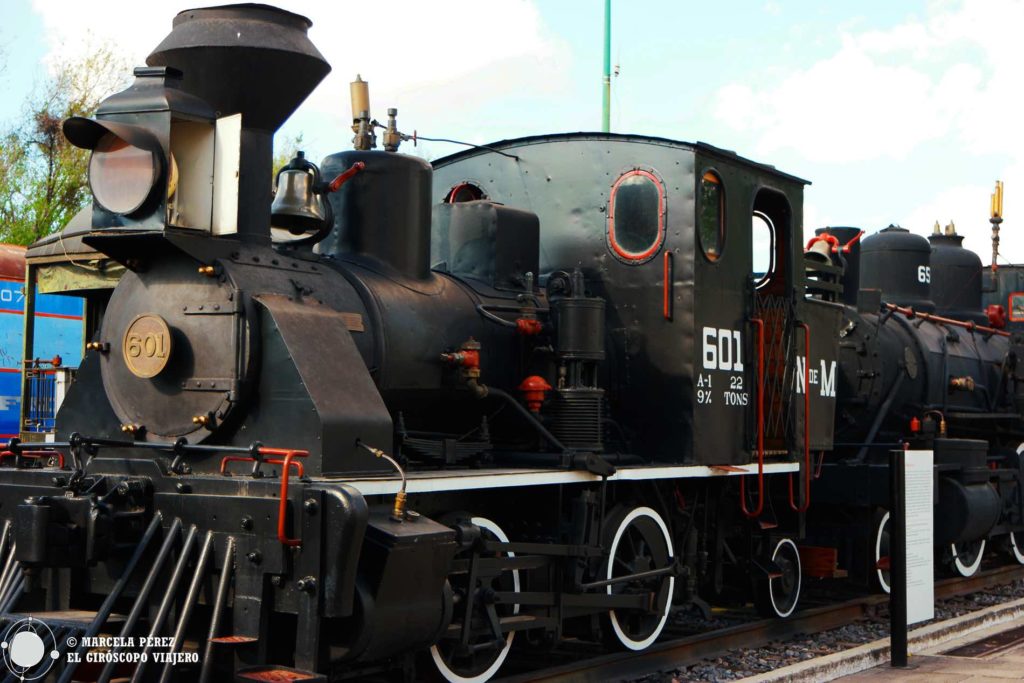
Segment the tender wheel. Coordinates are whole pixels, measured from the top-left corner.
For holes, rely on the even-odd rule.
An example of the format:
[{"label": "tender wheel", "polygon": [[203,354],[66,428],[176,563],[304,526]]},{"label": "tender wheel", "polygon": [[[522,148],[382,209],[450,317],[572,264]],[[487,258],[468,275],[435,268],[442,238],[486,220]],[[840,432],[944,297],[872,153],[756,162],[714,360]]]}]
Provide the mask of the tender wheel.
[{"label": "tender wheel", "polygon": [[[656,511],[649,507],[637,507],[626,512],[626,508],[621,508],[610,515],[606,528],[610,534],[609,559],[603,572],[606,579],[667,567],[674,561],[672,541],[666,523]],[[627,649],[637,651],[645,649],[655,641],[664,628],[670,611],[675,579],[672,575],[665,574],[651,578],[613,584],[606,587],[607,594],[655,593],[655,610],[610,610],[607,616],[609,625],[616,641]]]},{"label": "tender wheel", "polygon": [[798,549],[792,539],[784,538],[776,543],[770,557],[771,563],[777,571],[770,574],[765,578],[758,580],[755,586],[755,603],[759,611],[767,616],[785,618],[792,614],[798,604],[802,582],[802,571]]},{"label": "tender wheel", "polygon": [[1020,564],[1024,564],[1024,532],[1017,531],[1019,532],[1011,532],[1008,537],[1008,549],[1014,559]]},{"label": "tender wheel", "polygon": [[950,545],[951,565],[955,573],[963,577],[971,577],[979,570],[986,545],[986,539],[979,539],[974,541]]},{"label": "tender wheel", "polygon": [[[489,591],[520,592],[520,578],[518,569],[481,578],[473,589],[476,594],[473,613],[468,617],[475,630],[470,635],[468,647],[461,642],[461,631],[452,630],[429,651],[440,676],[450,683],[482,683],[488,680],[499,670],[506,658],[513,642],[515,632],[509,632],[503,642],[495,643],[489,624],[502,617],[518,614],[520,606],[496,603],[482,599],[482,594]],[[495,522],[483,517],[468,517],[468,521],[480,528],[486,539],[502,542],[509,542],[507,535]],[[454,589],[463,596],[469,595],[466,574],[456,574],[451,579]],[[463,623],[467,617],[464,606],[457,606],[453,624]],[[514,552],[507,552],[505,556],[514,557]]]},{"label": "tender wheel", "polygon": [[884,593],[890,593],[891,588],[890,583],[890,538],[889,525],[890,513],[886,510],[876,524],[874,538],[874,557],[875,575],[878,585]]}]

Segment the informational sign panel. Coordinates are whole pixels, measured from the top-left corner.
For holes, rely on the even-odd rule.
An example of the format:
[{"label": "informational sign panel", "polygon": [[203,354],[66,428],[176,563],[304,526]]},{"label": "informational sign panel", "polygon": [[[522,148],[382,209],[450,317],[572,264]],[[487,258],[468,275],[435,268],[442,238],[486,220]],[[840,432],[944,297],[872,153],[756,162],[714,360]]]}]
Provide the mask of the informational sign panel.
[{"label": "informational sign panel", "polygon": [[933,451],[906,451],[905,456],[905,495],[907,590],[907,624],[913,624],[934,618],[934,599],[933,460]]}]

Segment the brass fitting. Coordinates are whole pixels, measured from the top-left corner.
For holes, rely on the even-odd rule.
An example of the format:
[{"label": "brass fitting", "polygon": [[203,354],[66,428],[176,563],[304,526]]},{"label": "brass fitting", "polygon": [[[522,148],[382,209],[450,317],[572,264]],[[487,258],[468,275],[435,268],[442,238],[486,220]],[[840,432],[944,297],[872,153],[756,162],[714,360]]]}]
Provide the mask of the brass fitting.
[{"label": "brass fitting", "polygon": [[210,277],[214,277],[216,274],[216,268],[211,265],[203,265],[198,267],[198,273]]},{"label": "brass fitting", "polygon": [[203,426],[207,426],[210,422],[210,417],[207,415],[197,415],[192,417],[192,423],[196,425]]},{"label": "brass fitting", "polygon": [[124,433],[130,434],[134,436],[139,433],[143,430],[143,426],[136,424],[132,424],[122,424],[121,431]]},{"label": "brass fitting", "polygon": [[968,391],[973,392],[975,389],[975,382],[973,377],[967,376],[961,377],[954,377],[950,379],[949,387],[951,391]]},{"label": "brass fitting", "polygon": [[397,461],[397,460],[387,454],[381,449],[369,445],[361,441],[357,441],[357,446],[363,448],[378,458],[381,458],[389,462],[397,471],[401,479],[401,485],[400,489],[396,494],[391,515],[391,519],[397,522],[404,522],[406,518],[406,503],[407,499],[406,488],[407,483],[405,471]]},{"label": "brass fitting", "polygon": [[385,151],[392,152],[397,151],[403,139],[403,135],[397,129],[397,108],[390,108],[387,110],[388,116],[387,126],[382,137],[382,141]]},{"label": "brass fitting", "polygon": [[391,518],[395,521],[402,522],[405,518],[405,512],[407,496],[406,491],[399,491],[395,496]]},{"label": "brass fitting", "polygon": [[925,417],[929,417],[934,416],[938,418],[939,430],[939,437],[944,439],[947,435],[947,423],[943,413],[938,410],[929,410],[925,412]]},{"label": "brass fitting", "polygon": [[105,342],[97,342],[87,342],[85,346],[86,350],[94,351],[98,351],[102,353],[108,352],[110,347],[109,343]]}]

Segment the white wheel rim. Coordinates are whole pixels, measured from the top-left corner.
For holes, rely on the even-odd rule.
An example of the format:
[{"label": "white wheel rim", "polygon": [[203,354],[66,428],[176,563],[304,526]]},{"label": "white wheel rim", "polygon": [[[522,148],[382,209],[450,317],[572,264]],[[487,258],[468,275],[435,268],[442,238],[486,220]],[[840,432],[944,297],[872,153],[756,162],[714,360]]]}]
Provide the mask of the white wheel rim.
[{"label": "white wheel rim", "polygon": [[[655,522],[662,534],[667,547],[668,555],[671,559],[674,555],[672,543],[666,524],[656,511],[648,507],[639,507],[632,510],[622,521],[616,531],[610,549],[606,579],[613,579],[614,560],[619,543],[625,530],[633,520],[639,517],[647,517]],[[642,640],[634,640],[627,635],[622,627],[614,610],[610,610],[609,615],[613,631],[622,645],[631,650],[637,651],[645,649],[657,639],[666,624],[671,606],[674,589],[674,577],[669,577],[668,598],[665,605],[665,611],[657,626],[649,636]],[[612,586],[608,585],[606,589],[608,594],[612,595]]]},{"label": "white wheel rim", "polygon": [[[508,633],[505,645],[499,655],[488,669],[476,676],[470,677],[461,676],[449,668],[436,645],[432,646],[430,650],[431,656],[440,674],[450,683],[483,683],[493,677],[500,668],[508,655],[515,635],[514,631]],[[502,543],[508,543],[509,539],[502,529],[494,522],[484,517],[472,517],[469,521],[482,529],[489,531]],[[512,572],[514,593],[520,592],[520,581],[519,570],[515,569]],[[513,614],[519,614],[519,604],[514,604],[513,609]],[[515,552],[507,551],[506,557],[515,557]]]},{"label": "white wheel rim", "polygon": [[[1010,547],[1016,560],[1020,564],[1024,564],[1024,543],[1019,544],[1016,537],[1016,532],[1011,532],[1009,536],[1010,540]],[[1017,447],[1016,454],[1021,455],[1024,451],[1024,441]]]},{"label": "white wheel rim", "polygon": [[1020,564],[1024,564],[1024,544],[1019,544],[1016,536],[1016,532],[1011,532],[1009,536],[1011,549],[1016,560]]},{"label": "white wheel rim", "polygon": [[982,539],[974,561],[969,565],[963,562],[960,557],[957,550],[957,544],[953,543],[950,547],[954,558],[954,567],[958,574],[966,578],[974,575],[980,567],[986,544],[986,540]]},{"label": "white wheel rim", "polygon": [[789,609],[784,612],[779,610],[776,601],[774,590],[773,581],[769,579],[769,595],[773,609],[778,616],[782,618],[788,617],[795,609],[799,601],[800,592],[802,587],[802,568],[797,547],[791,539],[784,538],[779,541],[774,550],[771,558],[773,563],[783,545],[791,546],[796,563],[797,569],[797,581],[795,593],[795,598]]},{"label": "white wheel rim", "polygon": [[881,550],[882,538],[885,527],[888,522],[890,517],[890,513],[886,511],[879,524],[876,532],[875,549],[875,560],[877,577],[880,585],[883,591],[888,594],[891,590],[889,583],[885,579],[883,570],[877,567],[878,563],[881,558]]}]

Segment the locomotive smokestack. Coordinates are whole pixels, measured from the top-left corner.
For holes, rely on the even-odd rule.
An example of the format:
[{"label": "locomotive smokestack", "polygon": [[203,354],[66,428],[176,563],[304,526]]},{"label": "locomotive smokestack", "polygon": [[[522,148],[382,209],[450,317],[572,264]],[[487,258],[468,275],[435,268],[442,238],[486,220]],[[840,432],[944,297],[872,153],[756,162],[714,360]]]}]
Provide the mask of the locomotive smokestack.
[{"label": "locomotive smokestack", "polygon": [[238,210],[238,233],[244,239],[269,242],[272,181],[273,134],[331,69],[306,34],[312,23],[305,17],[265,5],[244,4],[185,10],[174,18],[172,31],[146,59],[150,66],[171,66],[183,72],[183,89],[205,100],[222,116],[241,113],[242,123]]}]

